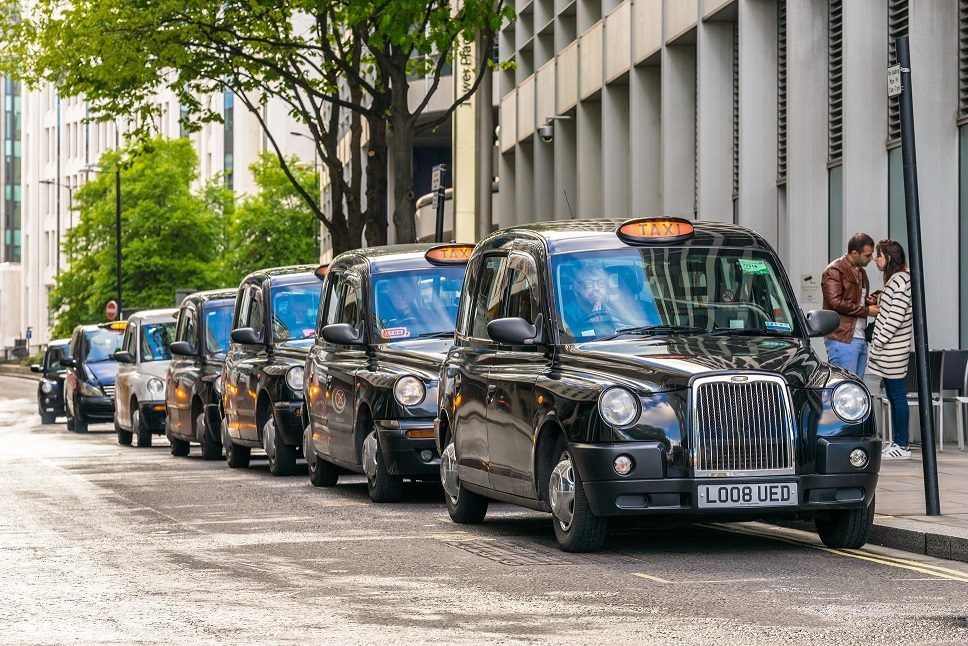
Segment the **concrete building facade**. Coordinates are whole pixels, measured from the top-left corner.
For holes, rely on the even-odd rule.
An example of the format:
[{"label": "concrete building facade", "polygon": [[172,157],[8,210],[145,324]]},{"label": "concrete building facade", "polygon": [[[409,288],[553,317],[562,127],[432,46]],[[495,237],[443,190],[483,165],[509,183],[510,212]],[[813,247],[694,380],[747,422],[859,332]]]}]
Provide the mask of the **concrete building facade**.
[{"label": "concrete building facade", "polygon": [[[887,96],[887,67],[894,63],[893,38],[910,36],[930,346],[968,348],[968,259],[961,252],[968,243],[968,2],[912,2],[897,0],[513,0],[519,18],[500,33],[500,59],[516,61],[516,68],[498,74],[500,174],[499,225],[556,219],[670,214],[737,223],[760,231],[781,254],[804,310],[820,307],[819,278],[827,262],[845,252],[846,239],[857,230],[906,243],[898,103]],[[872,285],[880,286],[880,277],[871,263]]]}]

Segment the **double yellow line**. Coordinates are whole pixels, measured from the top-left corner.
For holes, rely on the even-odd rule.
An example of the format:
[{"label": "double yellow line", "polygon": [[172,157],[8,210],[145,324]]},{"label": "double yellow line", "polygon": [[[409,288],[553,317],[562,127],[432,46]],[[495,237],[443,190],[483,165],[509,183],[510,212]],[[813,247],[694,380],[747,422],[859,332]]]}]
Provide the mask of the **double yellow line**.
[{"label": "double yellow line", "polygon": [[953,569],[929,564],[912,560],[887,556],[856,549],[836,549],[817,544],[810,541],[752,528],[748,526],[731,525],[723,523],[713,523],[712,526],[723,531],[740,534],[754,535],[788,543],[812,548],[841,556],[848,557],[915,572],[940,579],[964,583],[968,583],[968,572]]}]

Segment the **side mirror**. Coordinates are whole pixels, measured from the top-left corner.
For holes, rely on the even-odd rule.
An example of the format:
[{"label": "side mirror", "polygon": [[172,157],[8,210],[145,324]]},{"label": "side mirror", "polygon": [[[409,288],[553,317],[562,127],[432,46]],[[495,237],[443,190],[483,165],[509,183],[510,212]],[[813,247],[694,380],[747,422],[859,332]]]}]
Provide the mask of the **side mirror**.
[{"label": "side mirror", "polygon": [[510,317],[493,320],[487,324],[487,332],[491,339],[499,343],[510,345],[532,345],[540,342],[541,330],[540,319],[537,325],[532,325],[522,318],[518,317]]},{"label": "side mirror", "polygon": [[231,341],[246,345],[259,345],[263,344],[261,337],[253,328],[239,328],[231,331]]},{"label": "side mirror", "polygon": [[66,368],[72,368],[76,366],[76,360],[72,357],[62,357],[59,361],[60,365]]},{"label": "side mirror", "polygon": [[352,326],[344,323],[326,325],[322,330],[322,337],[326,342],[341,345],[363,345],[363,335]]},{"label": "side mirror", "polygon": [[114,353],[114,358],[117,362],[122,363],[127,363],[131,364],[135,363],[135,358],[127,351],[119,350]]},{"label": "side mirror", "polygon": [[174,355],[183,356],[194,356],[195,354],[188,341],[177,341],[170,344],[169,347],[170,352]]},{"label": "side mirror", "polygon": [[31,372],[36,373],[43,373],[43,367],[39,364],[32,364],[30,367]]},{"label": "side mirror", "polygon": [[825,336],[837,329],[840,323],[840,318],[839,314],[831,310],[812,310],[807,315],[808,336],[813,337],[818,337]]}]

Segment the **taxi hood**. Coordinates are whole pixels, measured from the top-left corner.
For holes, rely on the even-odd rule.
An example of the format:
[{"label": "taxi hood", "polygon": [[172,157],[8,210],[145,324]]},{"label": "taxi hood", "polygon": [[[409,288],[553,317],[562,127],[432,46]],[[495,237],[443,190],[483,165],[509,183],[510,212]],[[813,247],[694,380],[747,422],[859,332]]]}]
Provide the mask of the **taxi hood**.
[{"label": "taxi hood", "polygon": [[295,340],[289,340],[276,343],[273,349],[277,356],[293,360],[301,365],[305,360],[309,352],[315,341],[316,340],[312,337]]},{"label": "taxi hood", "polygon": [[792,388],[823,387],[827,380],[829,369],[815,354],[806,340],[792,337],[691,335],[657,338],[596,341],[566,346],[560,360],[581,369],[604,373],[615,378],[646,385],[656,392],[676,390],[687,387],[691,377],[702,373],[717,371],[763,371],[782,375]]},{"label": "taxi hood", "polygon": [[118,362],[111,360],[106,361],[86,362],[84,365],[85,369],[96,379],[99,384],[104,385],[114,385],[119,366]]},{"label": "taxi hood", "polygon": [[439,337],[428,337],[402,340],[377,346],[377,355],[382,358],[418,369],[422,369],[428,372],[427,378],[436,379],[445,356],[453,344],[453,338]]}]

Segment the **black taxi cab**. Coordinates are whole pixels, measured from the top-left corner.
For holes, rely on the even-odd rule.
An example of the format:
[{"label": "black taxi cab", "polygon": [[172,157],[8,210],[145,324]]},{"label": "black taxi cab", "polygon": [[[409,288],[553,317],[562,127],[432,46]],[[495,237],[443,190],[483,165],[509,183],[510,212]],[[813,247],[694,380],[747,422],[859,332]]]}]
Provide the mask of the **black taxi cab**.
[{"label": "black taxi cab", "polygon": [[66,415],[63,396],[63,388],[66,371],[60,360],[68,355],[68,346],[71,339],[57,339],[49,342],[45,350],[44,357],[41,364],[34,364],[30,366],[32,372],[41,374],[38,384],[37,396],[38,410],[43,424],[52,424],[57,416]]},{"label": "black taxi cab", "polygon": [[433,439],[440,363],[453,342],[455,321],[467,262],[473,246],[414,244],[355,250],[338,255],[329,266],[318,336],[307,358],[304,448],[312,484],[333,487],[344,472],[366,474],[370,498],[375,502],[390,502],[402,498],[404,479],[438,479],[439,455]]},{"label": "black taxi cab", "polygon": [[249,466],[252,448],[263,448],[268,458],[270,473],[279,476],[292,474],[302,445],[301,409],[303,402],[303,375],[305,359],[314,339],[322,284],[311,264],[259,270],[246,275],[239,286],[231,325],[230,342],[222,371],[222,400],[224,417],[221,422],[221,439],[228,466],[236,468]]},{"label": "black taxi cab", "polygon": [[110,422],[114,419],[115,408],[114,404],[115,382],[119,367],[115,354],[121,347],[121,341],[127,325],[123,320],[107,323],[79,325],[74,328],[68,347],[68,355],[61,358],[60,362],[66,369],[63,394],[67,420],[67,429],[79,433],[87,432],[89,423],[100,422]]},{"label": "black taxi cab", "polygon": [[758,233],[729,224],[662,218],[624,221],[602,220],[543,223],[498,231],[478,244],[469,263],[454,342],[441,371],[436,439],[441,455],[441,478],[450,515],[458,523],[482,522],[490,498],[550,512],[558,544],[567,551],[592,551],[603,545],[610,516],[670,515],[734,519],[797,517],[813,519],[823,543],[836,547],[860,547],[872,523],[880,454],[868,390],[854,374],[821,361],[811,348],[810,338],[828,333],[839,323],[835,313],[823,310],[802,314],[776,253]]},{"label": "black taxi cab", "polygon": [[172,357],[166,378],[167,435],[174,454],[185,455],[189,454],[191,441],[200,444],[202,458],[206,460],[218,459],[222,456],[221,435],[221,409],[219,403],[221,395],[221,375],[229,345],[230,326],[236,301],[236,288],[195,292],[185,297],[179,307],[174,339],[170,346]]}]

